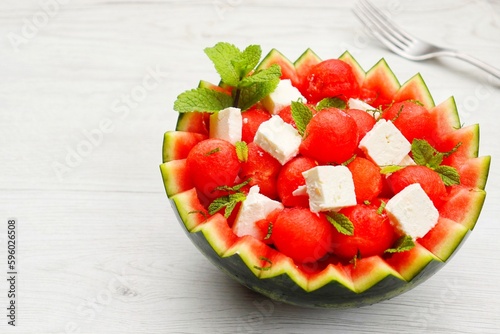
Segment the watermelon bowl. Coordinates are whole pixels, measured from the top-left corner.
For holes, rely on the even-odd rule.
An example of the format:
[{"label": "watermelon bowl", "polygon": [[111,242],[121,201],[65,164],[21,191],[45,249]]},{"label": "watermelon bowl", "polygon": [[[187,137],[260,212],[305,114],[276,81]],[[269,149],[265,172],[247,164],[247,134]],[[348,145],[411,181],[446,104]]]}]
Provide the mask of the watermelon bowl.
[{"label": "watermelon bowl", "polygon": [[[348,51],[330,62],[330,68],[309,48],[293,63],[274,48],[260,61],[260,48],[253,45],[242,51],[225,42],[205,50],[222,78],[218,85],[201,80],[197,89],[180,94],[173,108],[180,112],[175,129],[164,134],[163,161],[160,168],[167,195],[179,222],[193,244],[218,268],[244,286],[273,300],[304,307],[347,308],[369,305],[398,296],[428,279],[448,262],[476,225],[486,194],[485,188],[490,162],[490,156],[479,156],[479,125],[461,125],[453,96],[436,105],[419,73],[401,85],[383,58],[365,72]],[[343,204],[328,205],[326,197],[315,202],[305,171],[321,165],[328,171],[350,170],[355,193]],[[375,163],[380,154],[360,144],[383,118],[395,125],[412,146],[402,163]],[[321,148],[318,156],[304,143],[314,137],[311,123],[328,112],[350,116],[357,124],[337,142],[328,140],[336,133],[322,133],[312,147]],[[416,217],[405,223],[394,198],[415,183],[422,189],[434,215],[432,219]],[[265,147],[263,124],[282,121],[299,133],[299,145],[295,152],[281,155],[288,147]],[[325,155],[330,145],[343,145],[351,139],[356,143],[341,157]],[[352,109],[361,109],[374,120],[368,126],[350,113]],[[296,171],[286,166],[305,156],[311,165]],[[358,158],[376,169],[375,175],[365,173],[368,169],[351,167]],[[390,227],[385,236],[380,236],[381,227],[371,228],[371,220],[370,216]],[[342,188],[334,177],[325,190]],[[373,207],[371,214],[354,215],[356,208],[363,212]],[[428,171],[440,176],[437,182],[429,180]],[[427,226],[423,231],[415,232],[421,219]],[[424,174],[413,174],[412,169],[427,170]],[[328,122],[318,122],[320,129],[329,127]],[[417,204],[415,211],[430,211]],[[427,150],[417,145],[418,141],[426,143]],[[280,89],[282,80],[292,84]],[[273,127],[283,130],[285,125],[276,123]],[[240,113],[221,113],[226,108]],[[439,191],[433,184],[444,182]],[[411,197],[409,203],[421,203]],[[265,155],[267,160],[257,160]]]}]

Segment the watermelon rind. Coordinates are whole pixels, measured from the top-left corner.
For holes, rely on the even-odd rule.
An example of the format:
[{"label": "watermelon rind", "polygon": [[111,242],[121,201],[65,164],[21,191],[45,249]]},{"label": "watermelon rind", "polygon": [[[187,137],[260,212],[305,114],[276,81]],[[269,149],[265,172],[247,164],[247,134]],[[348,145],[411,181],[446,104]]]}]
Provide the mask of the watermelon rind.
[{"label": "watermelon rind", "polygon": [[[429,252],[413,267],[410,279],[406,279],[391,266],[391,261],[386,261],[377,256],[359,260],[357,264],[352,266],[350,276],[331,265],[312,278],[303,272],[287,257],[272,263],[269,270],[263,270],[267,264],[260,257],[274,251],[265,244],[249,236],[241,238],[231,235],[231,231],[219,213],[206,219],[195,212],[199,206],[194,189],[172,196],[171,202],[177,216],[189,238],[208,259],[225,273],[245,286],[275,300],[304,307],[347,308],[369,305],[394,297],[413,288],[431,276],[445,264]],[[364,265],[370,269],[370,275],[356,273],[363,270]],[[405,270],[405,275],[409,275],[409,271]]]},{"label": "watermelon rind", "polygon": [[345,51],[338,59],[339,59],[349,64],[351,67],[359,85],[360,86],[362,86],[366,76],[365,72],[361,66],[357,61],[351,54],[349,51]]},{"label": "watermelon rind", "polygon": [[424,108],[431,109],[436,106],[430,92],[427,86],[420,73],[417,73],[403,84],[396,93],[395,98],[394,96],[395,101],[414,100],[418,101],[423,104]]},{"label": "watermelon rind", "polygon": [[[455,186],[450,193],[450,200],[440,208],[440,219],[435,229],[422,238],[416,240],[416,246],[410,251],[363,258],[349,264],[327,263],[320,269],[310,272],[270,246],[250,236],[237,237],[229,226],[226,219],[218,213],[210,216],[200,202],[187,172],[185,159],[186,141],[185,132],[195,133],[201,138],[207,134],[206,115],[199,112],[181,113],[178,118],[175,131],[166,132],[164,137],[161,172],[166,192],[177,218],[186,234],[199,250],[220,270],[243,285],[278,302],[307,307],[336,308],[348,308],[369,305],[395,297],[414,288],[429,278],[449,261],[467,238],[476,225],[486,196],[485,188],[491,160],[490,156],[479,156],[479,126],[475,124],[462,127],[454,98],[450,98],[436,105],[421,75],[417,73],[402,85],[383,58],[366,72],[347,50],[338,58],[351,65],[361,87],[381,86],[380,94],[394,97],[393,103],[399,99],[411,99],[420,101],[429,110],[438,127],[434,138],[447,138],[443,151],[459,139],[466,143],[446,161],[466,176],[463,185]],[[309,48],[293,63],[277,50],[273,48],[263,59],[257,67],[257,71],[275,64],[282,66],[282,78],[288,78],[295,84],[301,84],[307,70],[322,60]],[[221,88],[206,81],[200,81],[199,86],[211,89]],[[183,151],[177,150],[183,144]]]}]

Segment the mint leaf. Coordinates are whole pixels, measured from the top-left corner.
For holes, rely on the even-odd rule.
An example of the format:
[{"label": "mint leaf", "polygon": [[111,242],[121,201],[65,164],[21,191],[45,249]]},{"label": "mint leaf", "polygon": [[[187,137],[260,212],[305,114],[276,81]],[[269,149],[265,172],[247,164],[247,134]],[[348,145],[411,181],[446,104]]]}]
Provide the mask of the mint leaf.
[{"label": "mint leaf", "polygon": [[229,217],[236,206],[238,202],[243,202],[246,198],[245,194],[241,193],[235,193],[231,194],[217,198],[209,205],[208,210],[210,215],[212,215],[225,207],[224,215],[225,219]]},{"label": "mint leaf", "polygon": [[260,83],[274,80],[279,79],[281,75],[281,68],[278,64],[274,64],[268,68],[259,71],[250,76],[243,78],[237,87],[247,87],[251,85],[256,83]]},{"label": "mint leaf", "polygon": [[456,185],[460,184],[460,176],[457,170],[450,166],[443,165],[439,166],[434,169],[439,175],[443,181],[446,186],[449,186]]},{"label": "mint leaf", "polygon": [[443,152],[444,157],[448,157],[449,156],[458,150],[458,149],[462,144],[462,142],[458,142],[451,150],[447,152]]},{"label": "mint leaf", "polygon": [[246,77],[255,67],[259,63],[262,51],[260,45],[251,45],[246,48],[233,59],[231,63],[235,70],[239,75],[239,79]]},{"label": "mint leaf", "polygon": [[204,154],[205,156],[209,156],[218,152],[220,152],[221,148],[220,150],[220,147],[217,147],[209,151]]},{"label": "mint leaf", "polygon": [[239,90],[239,95],[235,96],[235,105],[243,111],[246,110],[265,97],[275,90],[279,83],[280,79],[278,78],[270,81],[261,82],[257,82],[247,87],[243,87]]},{"label": "mint leaf", "polygon": [[392,165],[388,165],[383,167],[382,167],[380,171],[381,174],[388,174],[393,173],[404,168],[406,166]]},{"label": "mint leaf", "polygon": [[241,52],[237,47],[232,44],[224,42],[218,42],[215,46],[203,49],[204,51],[213,63],[216,70],[219,74],[223,82],[231,86],[237,86],[241,78],[239,71],[237,71],[233,63],[234,59],[240,56]]},{"label": "mint leaf", "polygon": [[255,265],[254,266],[255,269],[263,271],[270,270],[272,267],[272,262],[269,258],[262,256],[259,259],[266,262],[267,263],[266,265],[262,267]]},{"label": "mint leaf", "polygon": [[266,236],[265,235],[264,240],[267,240],[271,238],[272,234],[273,227],[273,223],[271,222],[269,222],[268,229]]},{"label": "mint leaf", "polygon": [[382,215],[383,212],[386,206],[386,202],[382,201],[381,200],[380,205],[376,212],[377,214]]},{"label": "mint leaf", "polygon": [[353,266],[355,269],[357,265],[357,261],[361,259],[361,253],[359,249],[357,249],[357,252],[356,255],[348,262],[354,265]]},{"label": "mint leaf", "polygon": [[385,253],[395,253],[407,251],[411,250],[411,249],[416,246],[411,236],[405,235],[398,239],[393,247],[386,250],[385,249]]},{"label": "mint leaf", "polygon": [[398,119],[402,112],[404,107],[404,105],[401,105],[401,106],[397,113],[391,120],[391,122],[395,122]]},{"label": "mint leaf", "polygon": [[248,158],[248,147],[245,141],[239,141],[235,143],[236,151],[238,159],[241,163],[247,162]]},{"label": "mint leaf", "polygon": [[336,228],[339,233],[350,236],[354,234],[354,226],[352,222],[350,221],[348,217],[343,214],[335,212],[330,212],[326,214],[326,216],[327,220]]},{"label": "mint leaf", "polygon": [[215,190],[225,191],[230,192],[238,192],[251,181],[251,178],[248,179],[241,183],[233,186],[232,187],[228,186],[219,186],[214,189]]},{"label": "mint leaf", "polygon": [[296,102],[294,101],[292,102],[291,103],[291,113],[300,135],[304,135],[307,126],[311,119],[312,119],[313,115],[312,111],[304,104],[300,102]]},{"label": "mint leaf", "polygon": [[192,210],[194,211],[189,211],[188,214],[199,214],[203,216],[206,221],[208,218],[208,216],[206,212],[202,210]]},{"label": "mint leaf", "polygon": [[411,150],[413,157],[414,161],[419,165],[426,166],[433,169],[439,166],[443,160],[444,156],[443,154],[439,152],[429,144],[426,140],[418,139],[414,139],[411,145]]},{"label": "mint leaf", "polygon": [[353,156],[341,164],[343,166],[347,166],[356,159],[357,155],[358,154],[354,154]]},{"label": "mint leaf", "polygon": [[181,113],[190,112],[216,112],[226,108],[232,106],[233,100],[231,96],[221,92],[206,88],[196,88],[182,93],[179,95],[174,103],[174,110]]},{"label": "mint leaf", "polygon": [[345,101],[339,98],[335,97],[331,98],[325,98],[320,101],[316,106],[316,111],[320,111],[326,108],[334,107],[336,108],[345,110],[347,106]]}]

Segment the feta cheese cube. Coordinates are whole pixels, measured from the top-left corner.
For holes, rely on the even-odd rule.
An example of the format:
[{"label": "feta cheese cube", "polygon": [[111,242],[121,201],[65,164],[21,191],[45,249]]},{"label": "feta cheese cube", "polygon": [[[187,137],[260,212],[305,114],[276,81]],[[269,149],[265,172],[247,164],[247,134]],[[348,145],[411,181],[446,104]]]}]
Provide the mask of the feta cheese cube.
[{"label": "feta cheese cube", "polygon": [[258,186],[252,186],[249,191],[245,200],[243,201],[233,226],[233,231],[237,236],[250,235],[259,238],[261,233],[255,224],[258,221],[264,219],[273,211],[277,209],[282,209],[284,208],[282,203],[271,199],[264,195],[259,193],[260,190]]},{"label": "feta cheese cube", "polygon": [[307,195],[307,186],[305,185],[300,185],[302,186],[298,186],[292,193],[293,196],[300,196]]},{"label": "feta cheese cube", "polygon": [[325,166],[317,166],[302,173],[305,179],[307,188],[307,193],[309,197],[309,202],[310,210],[316,213],[322,211],[337,211],[344,207],[356,205],[356,199],[352,175],[349,169],[345,166],[340,165],[336,166],[327,165]]},{"label": "feta cheese cube", "polygon": [[432,201],[424,191],[419,183],[415,183],[406,187],[390,199],[386,204],[385,208],[392,223],[403,233],[410,236],[414,239],[422,237],[436,225],[439,217],[439,213]]},{"label": "feta cheese cube", "polygon": [[291,104],[292,101],[296,101],[300,98],[304,98],[301,94],[299,90],[292,85],[290,79],[282,79],[279,83],[276,89],[270,94],[262,100],[263,107],[272,114],[278,114],[281,109]]},{"label": "feta cheese cube", "polygon": [[398,165],[401,166],[409,166],[416,165],[415,161],[408,155],[406,155],[403,159]]},{"label": "feta cheese cube", "polygon": [[273,115],[270,119],[262,123],[259,127],[254,138],[254,142],[265,151],[267,152],[276,159],[283,165],[297,155],[298,153],[302,138],[296,129],[291,125],[283,121],[279,116]]},{"label": "feta cheese cube", "polygon": [[356,109],[366,111],[371,109],[375,109],[375,108],[363,101],[358,99],[353,98],[349,98],[347,104],[349,109]]},{"label": "feta cheese cube", "polygon": [[361,139],[359,146],[360,149],[379,166],[396,165],[398,164],[407,156],[411,149],[411,144],[403,135],[392,122],[384,119],[379,119],[372,129]]},{"label": "feta cheese cube", "polygon": [[210,132],[209,134],[210,138],[216,138],[223,139],[230,142],[234,145],[236,142],[241,141],[242,135],[242,130],[243,118],[240,108],[236,108],[230,107],[225,109],[221,110],[210,115]]},{"label": "feta cheese cube", "polygon": [[347,107],[350,109],[356,109],[366,111],[371,116],[377,120],[380,116],[380,112],[375,108],[370,105],[364,101],[357,99],[349,98],[349,100],[347,100]]}]

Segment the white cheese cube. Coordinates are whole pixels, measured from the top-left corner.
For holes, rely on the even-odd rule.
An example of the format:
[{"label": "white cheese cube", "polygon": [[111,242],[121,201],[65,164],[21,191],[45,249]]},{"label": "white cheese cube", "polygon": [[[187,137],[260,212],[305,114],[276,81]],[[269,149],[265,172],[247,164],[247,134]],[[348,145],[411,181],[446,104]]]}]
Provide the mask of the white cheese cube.
[{"label": "white cheese cube", "polygon": [[411,149],[411,144],[403,135],[392,122],[384,119],[379,119],[372,129],[361,139],[359,146],[360,149],[379,166],[396,165],[398,164],[407,156]]},{"label": "white cheese cube", "polygon": [[265,151],[267,152],[276,159],[283,165],[297,155],[298,153],[302,138],[296,129],[291,125],[285,122],[278,115],[273,115],[270,119],[262,123],[259,127],[254,138],[254,142]]},{"label": "white cheese cube", "polygon": [[300,98],[304,99],[299,90],[290,83],[292,82],[288,79],[282,79],[279,83],[276,89],[270,94],[261,101],[265,109],[272,114],[278,114],[281,109],[291,104],[292,101],[296,101]]},{"label": "white cheese cube", "polygon": [[363,101],[358,99],[350,98],[349,99],[347,103],[349,109],[356,109],[364,111],[368,113],[376,119],[378,119],[380,115],[376,108],[375,108]]},{"label": "white cheese cube", "polygon": [[298,186],[292,193],[293,196],[300,196],[307,195],[307,186],[305,185],[300,185],[302,186]]},{"label": "white cheese cube", "polygon": [[264,219],[273,211],[277,209],[282,209],[284,208],[282,203],[271,199],[266,196],[259,193],[259,186],[252,186],[242,204],[235,220],[233,227],[233,232],[240,237],[244,235],[250,235],[258,238],[261,232],[257,227],[255,223],[260,220]]},{"label": "white cheese cube", "polygon": [[408,155],[407,154],[403,160],[397,165],[402,166],[409,166],[416,165],[415,161]]},{"label": "white cheese cube", "polygon": [[414,239],[422,237],[436,225],[439,217],[439,213],[432,201],[424,191],[419,183],[415,183],[408,186],[391,198],[387,203],[385,208],[392,223],[403,233],[410,236]]},{"label": "white cheese cube", "polygon": [[356,205],[356,199],[353,179],[350,170],[346,167],[341,165],[337,166],[325,165],[327,166],[317,166],[302,173],[305,179],[307,188],[307,193],[309,197],[309,202],[310,210],[316,213],[322,211],[337,211],[344,207]]},{"label": "white cheese cube", "polygon": [[210,138],[214,138],[223,139],[230,142],[234,145],[236,142],[241,141],[242,135],[242,129],[243,119],[242,114],[239,108],[230,107],[225,109],[221,110],[210,115],[210,132],[209,134]]}]

